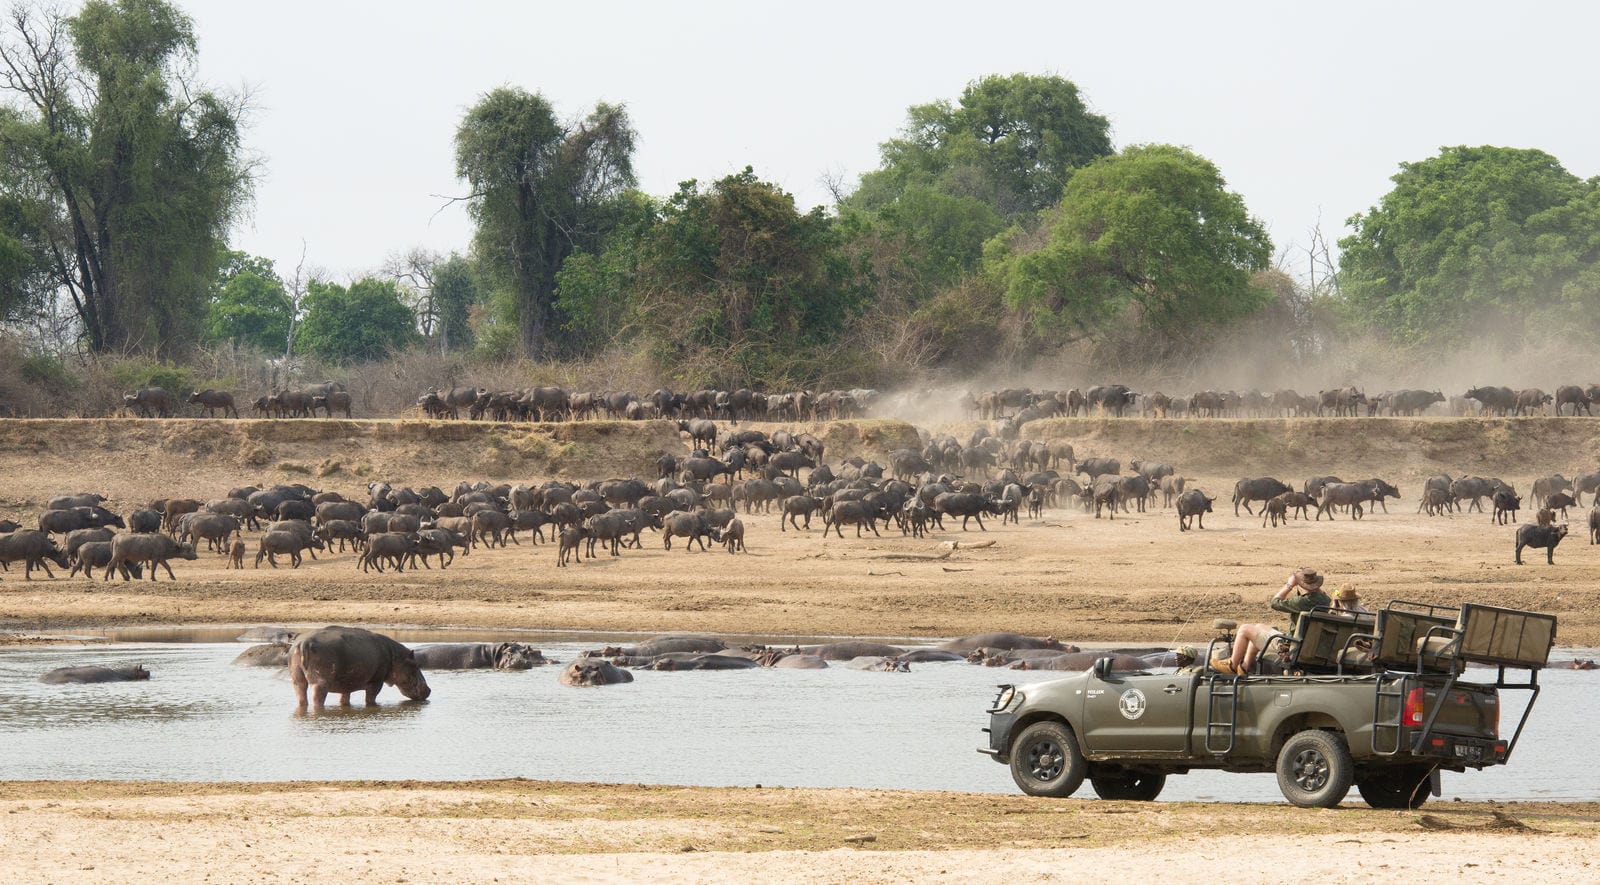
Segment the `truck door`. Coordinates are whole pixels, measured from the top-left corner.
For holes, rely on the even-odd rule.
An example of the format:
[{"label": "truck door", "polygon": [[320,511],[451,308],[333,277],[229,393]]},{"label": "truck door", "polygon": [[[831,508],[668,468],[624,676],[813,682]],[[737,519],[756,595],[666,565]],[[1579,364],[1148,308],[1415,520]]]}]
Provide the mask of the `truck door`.
[{"label": "truck door", "polygon": [[1198,676],[1193,674],[1145,675],[1114,674],[1107,680],[1091,678],[1086,686],[1083,720],[1085,749],[1091,753],[1110,752],[1146,753],[1152,755],[1177,755],[1185,752],[1191,717],[1191,703]]}]

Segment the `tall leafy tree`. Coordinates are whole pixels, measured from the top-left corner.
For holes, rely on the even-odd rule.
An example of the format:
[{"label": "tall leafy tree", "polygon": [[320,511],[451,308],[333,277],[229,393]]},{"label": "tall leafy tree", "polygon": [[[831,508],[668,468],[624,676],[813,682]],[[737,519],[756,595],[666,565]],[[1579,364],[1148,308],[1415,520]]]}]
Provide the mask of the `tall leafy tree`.
[{"label": "tall leafy tree", "polygon": [[568,255],[580,247],[593,251],[616,218],[616,197],[634,182],[632,159],[636,137],[623,107],[602,103],[582,119],[563,123],[543,96],[507,86],[486,94],[467,113],[456,133],[457,174],[470,184],[469,210],[477,225],[473,247],[490,285],[506,296],[492,301],[508,307],[519,330],[524,353],[537,358],[545,354],[562,319],[556,315],[554,298],[557,274]]},{"label": "tall leafy tree", "polygon": [[1349,219],[1354,232],[1341,241],[1340,289],[1358,323],[1410,344],[1441,347],[1457,344],[1467,335],[1493,330],[1496,336],[1511,337],[1530,322],[1550,331],[1574,330],[1590,336],[1600,328],[1593,306],[1600,300],[1600,180],[1580,180],[1544,151],[1487,146],[1443,148],[1436,157],[1401,165],[1392,189],[1375,208]]},{"label": "tall leafy tree", "polygon": [[1272,294],[1251,284],[1251,274],[1266,267],[1272,253],[1271,241],[1238,194],[1228,191],[1219,170],[1209,161],[1183,148],[1165,145],[1135,146],[1089,165],[1072,176],[1046,228],[1042,245],[1019,231],[991,243],[992,269],[1005,289],[1008,304],[1029,314],[1042,334],[1098,340],[1117,330],[1151,333],[1168,346],[1192,343],[1206,328],[1254,313],[1272,300]]},{"label": "tall leafy tree", "polygon": [[325,359],[342,362],[380,359],[389,353],[420,342],[411,309],[406,305],[395,281],[368,277],[355,282],[347,288],[336,283],[311,281],[303,305],[306,315],[297,332],[296,348]]},{"label": "tall leafy tree", "polygon": [[638,267],[632,271],[636,313],[663,365],[680,366],[688,354],[716,354],[729,382],[749,378],[793,380],[811,370],[804,365],[808,349],[829,342],[860,310],[865,294],[851,266],[842,258],[833,224],[821,208],[799,213],[792,195],[756,177],[749,167],[703,188],[695,181],[685,182],[662,209],[660,220],[640,237]]},{"label": "tall leafy tree", "polygon": [[910,108],[902,135],[881,145],[882,167],[863,176],[860,189],[845,202],[854,207],[871,210],[893,203],[914,186],[929,186],[942,193],[980,200],[1008,219],[1054,206],[1073,170],[1112,152],[1107,119],[1090,111],[1074,83],[1061,77],[1018,74],[987,76],[969,84],[956,104],[940,101]]},{"label": "tall leafy tree", "polygon": [[205,309],[205,338],[210,341],[246,344],[268,352],[281,352],[285,348],[294,312],[293,299],[269,260],[237,251],[226,253],[215,294]]},{"label": "tall leafy tree", "polygon": [[43,232],[36,253],[50,266],[53,282],[70,296],[91,348],[178,352],[197,338],[225,230],[249,197],[250,171],[240,145],[241,102],[201,89],[191,78],[197,49],[191,20],[164,0],[88,0],[73,17],[53,9],[15,6],[0,44],[0,88],[11,100],[0,111],[0,185],[11,199],[23,201]]}]

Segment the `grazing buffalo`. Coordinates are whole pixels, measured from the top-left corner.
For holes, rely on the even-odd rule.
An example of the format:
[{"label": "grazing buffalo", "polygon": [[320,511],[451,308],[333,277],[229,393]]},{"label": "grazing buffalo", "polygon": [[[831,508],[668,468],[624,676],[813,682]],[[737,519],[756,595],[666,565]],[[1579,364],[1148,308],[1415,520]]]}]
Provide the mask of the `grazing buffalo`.
[{"label": "grazing buffalo", "polygon": [[1101,475],[1112,474],[1110,475],[1120,474],[1122,464],[1118,459],[1102,458],[1088,458],[1078,463],[1075,473],[1081,473],[1087,475],[1091,483]]},{"label": "grazing buffalo", "polygon": [[540,650],[526,644],[513,642],[489,643],[484,642],[432,645],[414,650],[416,664],[423,670],[462,669],[482,669],[523,670],[553,662],[545,658]]},{"label": "grazing buffalo", "polygon": [[157,567],[165,567],[171,580],[176,580],[169,563],[171,559],[196,560],[197,555],[193,545],[179,543],[170,537],[162,534],[143,535],[139,534],[122,534],[113,539],[112,557],[101,580],[109,581],[113,571],[118,571],[137,563],[149,569],[152,582],[157,579]]},{"label": "grazing buffalo", "polygon": [[69,561],[64,551],[60,550],[52,539],[43,532],[29,530],[0,535],[0,565],[8,565],[13,562],[23,561],[25,580],[31,580],[31,573],[34,568],[43,568],[48,576],[53,579],[54,575],[49,566],[52,562],[64,569],[69,568]]},{"label": "grazing buffalo", "polygon": [[151,673],[141,665],[136,664],[130,667],[113,667],[95,666],[63,667],[52,670],[39,677],[39,682],[47,684],[85,684],[149,680]]},{"label": "grazing buffalo", "polygon": [[1521,554],[1524,548],[1547,549],[1547,564],[1553,564],[1553,551],[1559,543],[1568,533],[1568,525],[1543,526],[1524,524],[1518,527],[1515,538],[1515,551],[1514,562],[1519,565],[1523,564]]},{"label": "grazing buffalo", "polygon": [[631,683],[634,679],[631,673],[614,665],[606,660],[592,657],[575,660],[562,671],[558,681],[563,685],[578,687]]},{"label": "grazing buffalo", "polygon": [[1180,522],[1180,531],[1189,531],[1191,519],[1196,520],[1200,529],[1204,529],[1203,522],[1203,513],[1212,512],[1212,505],[1216,499],[1207,496],[1201,491],[1197,489],[1189,489],[1178,496],[1176,503],[1177,510]]},{"label": "grazing buffalo", "polygon": [[308,688],[314,709],[321,710],[329,693],[339,693],[342,706],[349,706],[351,693],[365,690],[367,706],[372,706],[384,684],[393,685],[407,698],[420,701],[428,698],[431,691],[410,649],[389,637],[360,628],[330,626],[298,637],[291,647],[288,666],[299,709],[306,709]]}]

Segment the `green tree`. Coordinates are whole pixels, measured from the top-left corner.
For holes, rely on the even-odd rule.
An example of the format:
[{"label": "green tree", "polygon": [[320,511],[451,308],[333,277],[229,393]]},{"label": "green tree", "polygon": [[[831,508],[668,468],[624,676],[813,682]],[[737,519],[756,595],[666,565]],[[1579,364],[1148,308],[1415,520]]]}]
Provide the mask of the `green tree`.
[{"label": "green tree", "polygon": [[1464,336],[1492,329],[1507,340],[1529,324],[1541,331],[1567,329],[1589,335],[1600,329],[1594,308],[1600,295],[1600,179],[1580,180],[1544,151],[1487,146],[1442,148],[1437,157],[1401,165],[1392,189],[1375,208],[1349,219],[1354,232],[1341,241],[1340,290],[1357,323],[1402,341],[1426,347],[1457,346]]},{"label": "green tree", "polygon": [[845,202],[853,208],[875,210],[899,200],[912,187],[923,185],[945,194],[981,200],[1007,220],[1042,210],[1056,203],[1073,170],[1112,152],[1107,119],[1089,111],[1074,83],[1060,77],[1016,74],[1010,76],[990,75],[968,84],[956,106],[943,101],[911,107],[901,136],[880,145],[881,168],[862,177],[860,189]]},{"label": "green tree", "polygon": [[49,262],[54,281],[71,299],[90,346],[97,350],[126,349],[179,353],[198,337],[223,235],[249,196],[250,172],[240,146],[241,102],[202,89],[188,79],[197,51],[191,20],[164,0],[88,0],[74,17],[52,9],[13,8],[0,50],[0,89],[12,98],[0,111],[0,190],[28,204],[27,217],[38,220],[45,235],[34,248]]},{"label": "green tree", "polygon": [[347,288],[338,284],[312,280],[308,285],[304,302],[305,316],[297,332],[296,346],[303,351],[330,361],[370,361],[421,342],[411,310],[403,300],[395,281],[368,277],[355,282]]},{"label": "green tree", "polygon": [[703,191],[696,181],[685,182],[661,211],[661,220],[641,237],[633,290],[636,314],[663,366],[680,367],[690,354],[709,355],[725,374],[717,380],[742,382],[750,378],[791,382],[818,368],[807,364],[808,350],[831,341],[861,308],[865,292],[839,249],[832,222],[820,207],[802,215],[792,196],[771,183],[758,180],[748,166],[743,172],[723,178]]},{"label": "green tree", "polygon": [[219,284],[213,297],[207,305],[205,319],[205,337],[207,341],[246,344],[268,352],[281,352],[285,347],[293,313],[293,302],[283,282],[269,260],[230,250],[219,273]]},{"label": "green tree", "polygon": [[581,121],[559,122],[551,105],[540,95],[507,86],[488,93],[467,112],[456,133],[457,174],[470,185],[469,210],[477,225],[473,247],[490,286],[503,296],[490,301],[508,309],[519,330],[524,353],[535,358],[543,355],[562,320],[555,311],[556,276],[566,258],[576,249],[596,250],[603,235],[616,222],[616,197],[633,183],[632,158],[636,137],[623,107],[601,103]]},{"label": "green tree", "polygon": [[1041,333],[1097,340],[1121,328],[1154,334],[1165,346],[1194,342],[1205,329],[1255,312],[1272,300],[1272,294],[1251,284],[1251,274],[1266,267],[1273,249],[1259,222],[1249,216],[1241,196],[1225,189],[1225,182],[1213,163],[1183,148],[1164,145],[1135,146],[1087,166],[1073,176],[1047,226],[1043,244],[1017,230],[990,243],[991,268],[1004,287],[1008,304],[1027,313]]}]

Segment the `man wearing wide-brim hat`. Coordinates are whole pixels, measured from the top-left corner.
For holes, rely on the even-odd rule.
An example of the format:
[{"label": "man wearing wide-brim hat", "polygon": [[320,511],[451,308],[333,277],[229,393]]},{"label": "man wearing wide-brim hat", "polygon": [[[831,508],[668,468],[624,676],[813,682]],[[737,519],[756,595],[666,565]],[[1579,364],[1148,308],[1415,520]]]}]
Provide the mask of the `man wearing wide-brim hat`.
[{"label": "man wearing wide-brim hat", "polygon": [[1332,596],[1335,610],[1363,614],[1370,613],[1368,609],[1359,603],[1361,598],[1355,587],[1350,585],[1342,585]]},{"label": "man wearing wide-brim hat", "polygon": [[1295,634],[1300,614],[1319,607],[1331,607],[1333,600],[1321,589],[1325,579],[1316,570],[1302,567],[1296,570],[1285,585],[1274,596],[1270,604],[1274,610],[1288,613],[1290,617],[1290,634]]}]

